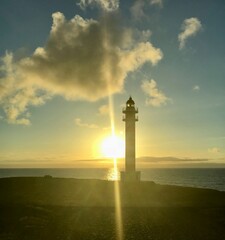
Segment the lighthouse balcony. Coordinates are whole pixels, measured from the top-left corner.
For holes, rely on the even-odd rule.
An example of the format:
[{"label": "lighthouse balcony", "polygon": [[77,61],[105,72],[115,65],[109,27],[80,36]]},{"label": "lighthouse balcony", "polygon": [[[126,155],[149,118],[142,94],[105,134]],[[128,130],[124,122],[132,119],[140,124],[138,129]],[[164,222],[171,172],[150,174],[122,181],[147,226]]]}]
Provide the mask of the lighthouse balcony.
[{"label": "lighthouse balcony", "polygon": [[138,108],[130,107],[126,107],[125,109],[124,107],[122,111],[124,114],[133,112],[135,113],[138,113]]}]

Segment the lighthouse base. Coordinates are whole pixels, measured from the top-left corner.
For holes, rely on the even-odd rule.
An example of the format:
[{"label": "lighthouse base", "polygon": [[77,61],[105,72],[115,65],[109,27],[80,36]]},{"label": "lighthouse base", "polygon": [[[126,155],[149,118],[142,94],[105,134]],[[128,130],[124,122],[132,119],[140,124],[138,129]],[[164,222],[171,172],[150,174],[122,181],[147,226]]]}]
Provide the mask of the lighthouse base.
[{"label": "lighthouse base", "polygon": [[120,174],[121,180],[121,181],[126,182],[131,182],[140,181],[141,173],[140,171],[133,171],[131,172],[121,171],[121,176]]}]

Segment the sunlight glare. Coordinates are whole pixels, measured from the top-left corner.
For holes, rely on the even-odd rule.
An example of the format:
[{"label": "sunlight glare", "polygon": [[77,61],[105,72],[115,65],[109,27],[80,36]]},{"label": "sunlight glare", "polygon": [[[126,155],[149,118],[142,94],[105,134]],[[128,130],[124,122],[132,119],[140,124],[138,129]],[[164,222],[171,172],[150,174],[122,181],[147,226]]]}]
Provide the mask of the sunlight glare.
[{"label": "sunlight glare", "polygon": [[111,158],[120,158],[124,157],[125,148],[125,144],[123,139],[119,137],[114,135],[115,136],[110,136],[103,140],[101,147],[101,150],[104,157]]}]

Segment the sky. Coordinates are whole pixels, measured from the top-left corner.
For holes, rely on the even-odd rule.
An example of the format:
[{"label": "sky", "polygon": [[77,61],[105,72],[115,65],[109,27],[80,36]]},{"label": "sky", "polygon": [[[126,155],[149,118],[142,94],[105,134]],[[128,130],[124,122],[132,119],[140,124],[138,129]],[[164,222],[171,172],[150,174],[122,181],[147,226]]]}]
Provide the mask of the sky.
[{"label": "sky", "polygon": [[131,95],[139,111],[139,120],[136,125],[136,152],[138,164],[143,167],[160,166],[206,166],[210,167],[225,166],[225,76],[225,4],[223,0],[188,0],[140,0],[136,1],[108,0],[57,0],[53,1],[47,0],[2,0],[0,4],[0,140],[0,167],[56,167],[60,166],[91,167],[104,167],[110,165],[110,160],[106,160],[101,150],[102,142],[111,134],[112,124],[118,137],[124,139],[124,123],[122,119],[122,109]]}]

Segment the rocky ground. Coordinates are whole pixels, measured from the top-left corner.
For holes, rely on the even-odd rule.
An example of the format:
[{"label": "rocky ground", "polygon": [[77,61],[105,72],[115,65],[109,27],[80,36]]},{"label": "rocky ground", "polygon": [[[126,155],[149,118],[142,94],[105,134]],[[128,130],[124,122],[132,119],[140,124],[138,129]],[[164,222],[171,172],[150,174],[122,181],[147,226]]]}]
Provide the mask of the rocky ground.
[{"label": "rocky ground", "polygon": [[[117,216],[115,208],[115,186],[113,182],[94,180],[59,179],[51,178],[10,178],[6,179],[0,179],[0,239],[36,240],[37,239],[55,240],[60,239],[64,240],[117,239]],[[121,183],[117,186],[120,190],[122,225],[124,240],[138,239],[167,240],[221,240],[225,239],[225,192],[221,192],[213,190],[200,189],[158,185],[151,182],[140,182],[142,183],[130,184]]]}]

